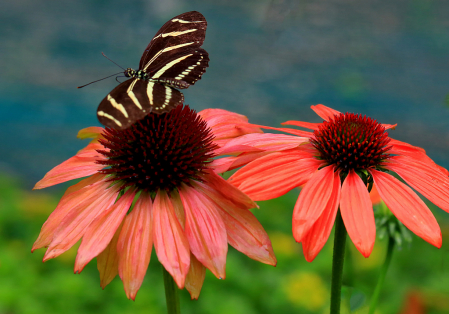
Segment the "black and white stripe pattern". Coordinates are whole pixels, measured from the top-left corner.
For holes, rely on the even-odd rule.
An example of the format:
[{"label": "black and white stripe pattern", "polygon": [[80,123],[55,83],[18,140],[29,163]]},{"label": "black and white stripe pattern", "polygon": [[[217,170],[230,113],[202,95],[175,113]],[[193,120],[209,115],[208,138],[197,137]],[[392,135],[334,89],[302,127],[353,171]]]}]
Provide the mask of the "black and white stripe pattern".
[{"label": "black and white stripe pattern", "polygon": [[209,60],[208,53],[200,47],[204,42],[207,23],[204,17],[201,13],[193,11],[176,16],[163,25],[146,48],[141,59],[138,71],[127,68],[125,75],[132,78],[117,86],[103,99],[98,108],[97,115],[100,122],[106,126],[118,129],[125,129],[151,112],[159,114],[168,112],[184,101],[184,95],[176,89],[184,89],[194,84],[205,73]]}]

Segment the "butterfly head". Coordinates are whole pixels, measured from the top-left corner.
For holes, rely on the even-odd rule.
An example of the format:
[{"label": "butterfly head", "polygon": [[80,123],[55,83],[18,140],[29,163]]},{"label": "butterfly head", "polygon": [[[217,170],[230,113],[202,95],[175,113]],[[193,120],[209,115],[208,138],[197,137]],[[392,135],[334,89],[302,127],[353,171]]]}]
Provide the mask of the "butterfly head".
[{"label": "butterfly head", "polygon": [[135,77],[136,75],[136,71],[131,68],[127,68],[124,73],[125,76],[128,77]]}]

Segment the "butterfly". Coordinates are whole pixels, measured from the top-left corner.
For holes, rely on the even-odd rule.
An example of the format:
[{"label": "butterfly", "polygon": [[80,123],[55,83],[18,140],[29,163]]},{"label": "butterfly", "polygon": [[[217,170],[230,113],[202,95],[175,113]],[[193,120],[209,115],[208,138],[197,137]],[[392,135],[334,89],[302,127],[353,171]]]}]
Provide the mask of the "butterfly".
[{"label": "butterfly", "polygon": [[206,20],[202,14],[195,11],[191,11],[179,15],[167,21],[155,35],[145,50],[141,58],[138,70],[127,68],[123,74],[130,78],[117,86],[101,101],[97,110],[97,116],[100,122],[105,126],[117,129],[125,129],[152,112],[158,114],[168,112],[184,102],[184,95],[177,89],[184,89],[194,84],[205,73],[209,60],[208,54],[204,49],[200,48],[204,41],[207,25]]}]

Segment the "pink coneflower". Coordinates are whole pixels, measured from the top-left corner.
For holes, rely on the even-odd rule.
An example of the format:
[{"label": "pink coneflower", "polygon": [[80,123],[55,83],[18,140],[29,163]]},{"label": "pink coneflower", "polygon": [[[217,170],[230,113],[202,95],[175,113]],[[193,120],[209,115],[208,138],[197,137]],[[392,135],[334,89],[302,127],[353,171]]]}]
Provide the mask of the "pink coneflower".
[{"label": "pink coneflower", "polygon": [[[447,171],[434,163],[421,148],[390,138],[386,130],[394,126],[383,125],[368,117],[348,113],[344,114],[322,105],[318,105],[311,108],[323,119],[323,123],[313,123],[290,121],[283,123],[312,129],[313,132],[282,128],[276,129],[289,133],[298,135],[305,140],[303,144],[291,149],[270,153],[254,160],[236,172],[228,181],[233,184],[256,201],[274,198],[284,194],[293,188],[304,185],[293,211],[293,234],[296,241],[302,243],[305,257],[308,261],[312,261],[323,247],[330,234],[338,209],[340,209],[344,224],[352,241],[360,252],[366,257],[370,255],[374,244],[376,231],[372,205],[367,187],[375,186],[381,198],[392,212],[407,228],[426,241],[439,248],[442,242],[441,232],[437,222],[430,210],[412,189],[391,174],[393,172],[400,176],[408,184],[445,211],[449,211],[449,182]],[[245,135],[249,149],[260,145],[260,134]],[[230,141],[227,145],[232,146],[237,140]]]},{"label": "pink coneflower", "polygon": [[149,115],[126,130],[92,127],[80,131],[79,138],[94,138],[89,145],[74,156],[48,172],[43,179],[36,184],[35,190],[82,177],[88,177],[68,189],[53,212],[43,226],[41,232],[32,249],[47,247],[43,261],[59,256],[82,238],[75,262],[74,273],[80,273],[87,263],[96,257],[103,289],[118,274],[122,280],[128,298],[134,299],[141,285],[149,263],[153,244],[159,260],[180,288],[186,287],[193,298],[198,298],[207,267],[217,278],[224,278],[228,243],[253,259],[272,265],[276,264],[270,241],[265,231],[249,209],[257,206],[252,200],[217,174],[220,159],[212,159],[220,154],[219,149],[233,138],[247,133],[262,132],[257,128],[248,126],[246,117],[223,110],[215,109],[204,110],[198,114],[187,106],[179,106],[169,113]]}]

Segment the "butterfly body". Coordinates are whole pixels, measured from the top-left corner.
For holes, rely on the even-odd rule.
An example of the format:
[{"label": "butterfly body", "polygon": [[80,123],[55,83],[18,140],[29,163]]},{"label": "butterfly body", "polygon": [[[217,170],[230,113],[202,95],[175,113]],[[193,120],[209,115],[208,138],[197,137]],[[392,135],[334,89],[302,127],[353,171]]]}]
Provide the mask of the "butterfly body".
[{"label": "butterfly body", "polygon": [[185,89],[194,84],[205,73],[209,60],[208,53],[200,47],[204,41],[207,23],[202,13],[191,11],[177,16],[165,23],[156,34],[143,53],[138,69],[126,68],[124,75],[130,78],[116,87],[103,99],[98,108],[97,115],[100,122],[106,126],[118,129],[125,129],[151,112],[159,114],[169,111],[184,102],[184,95],[177,89]]}]

